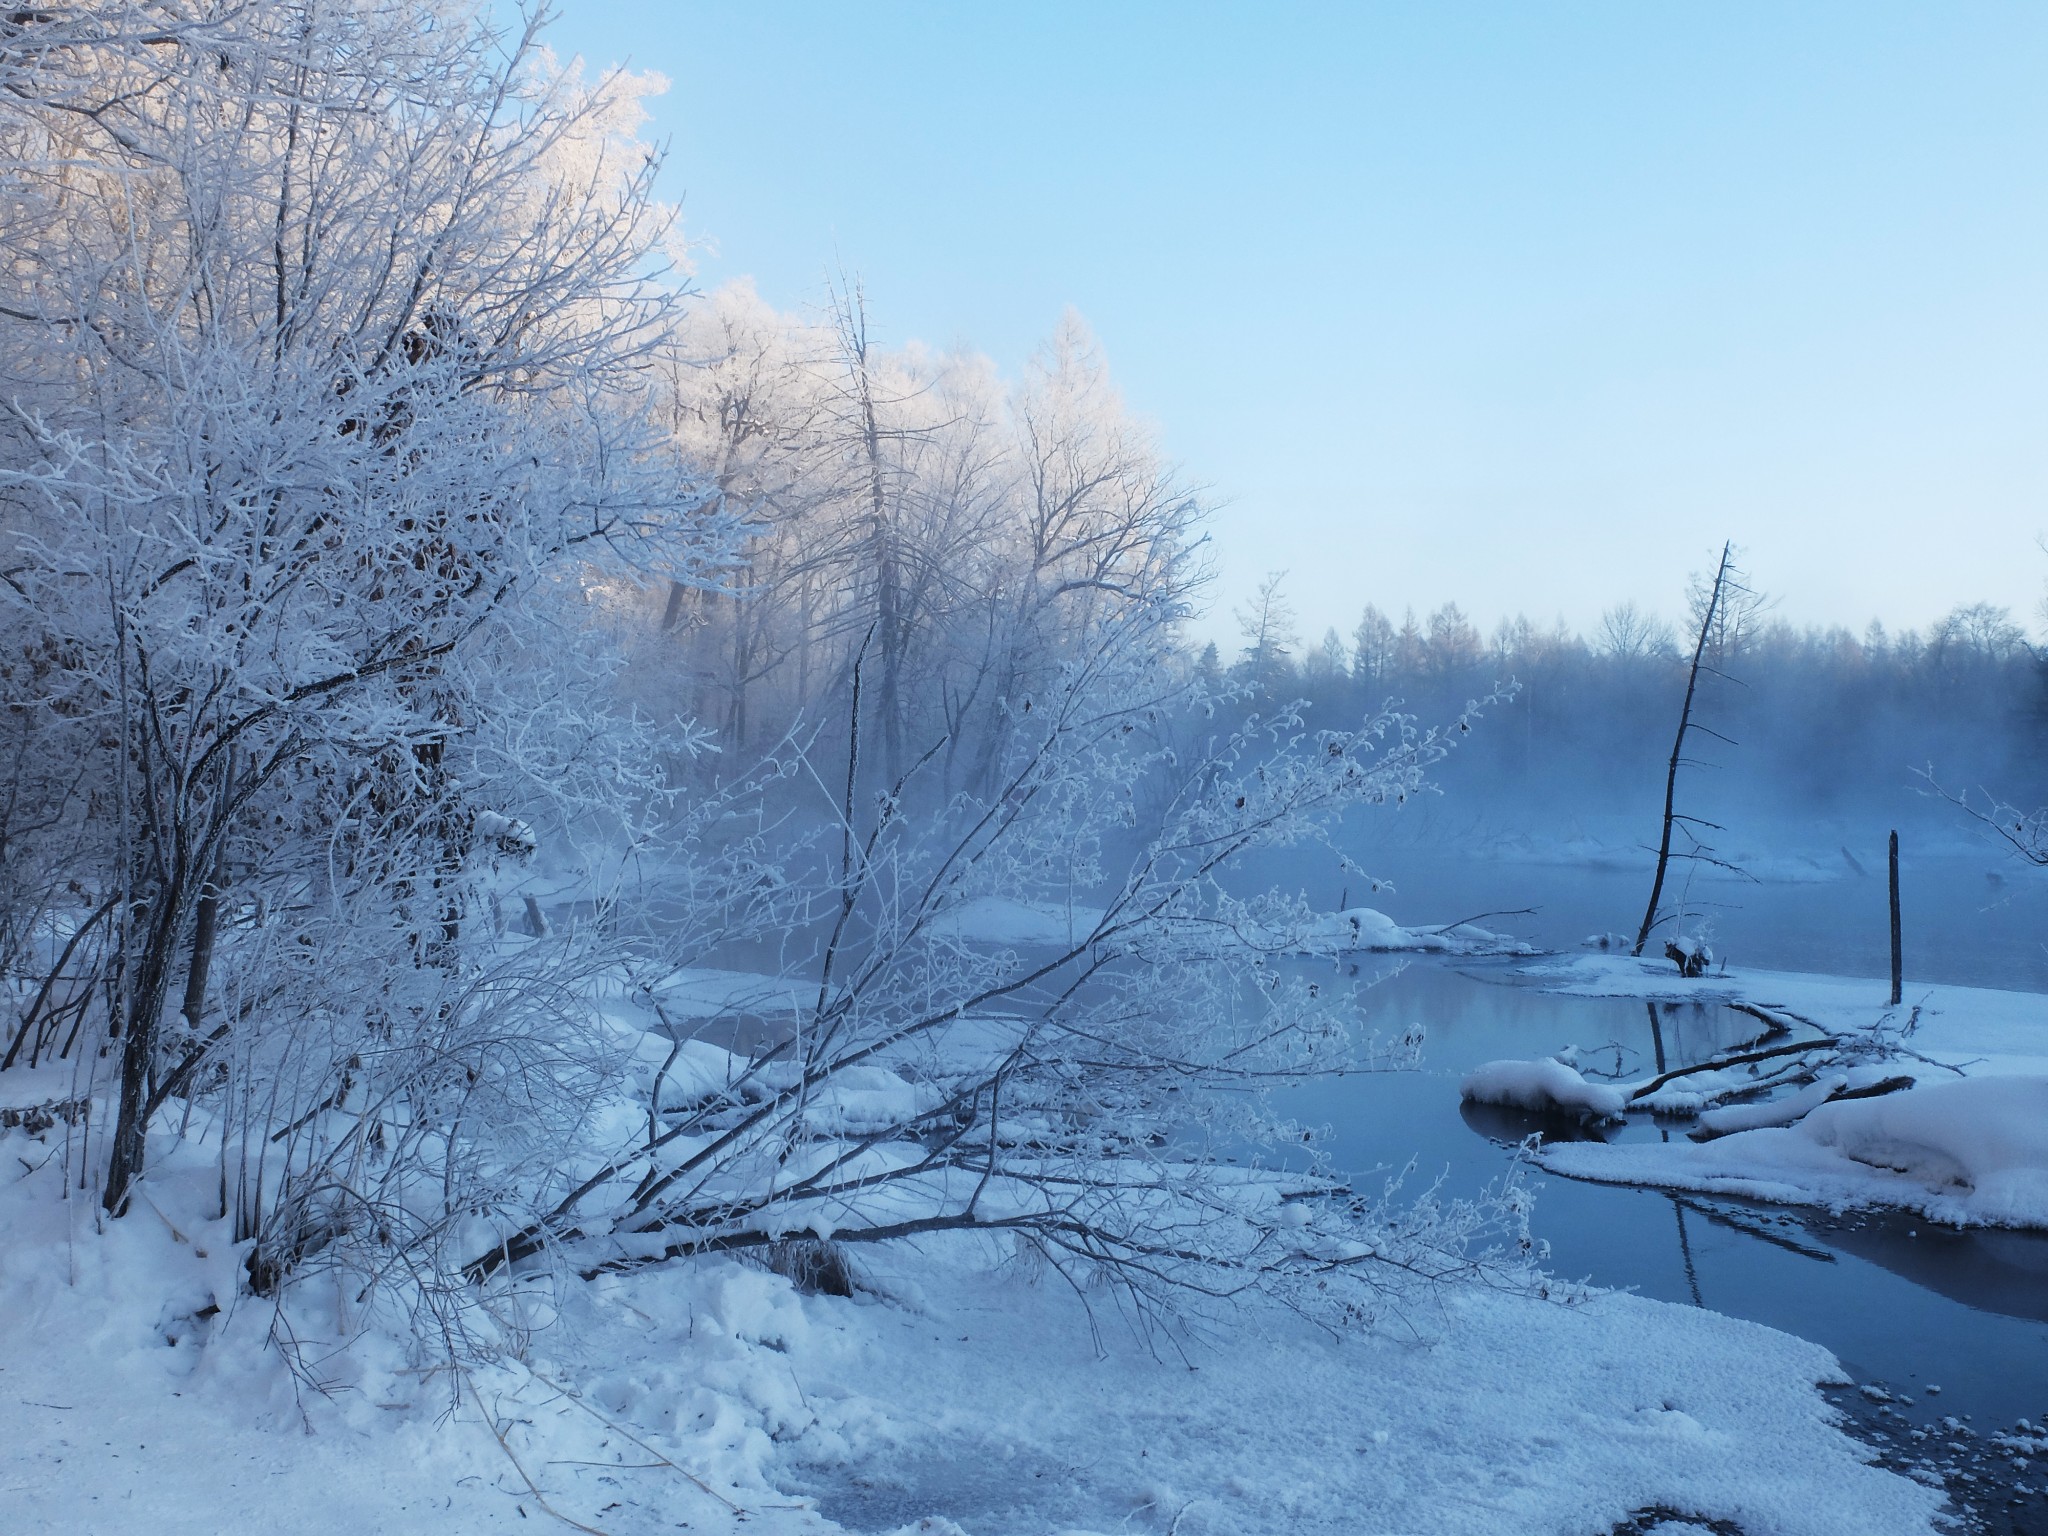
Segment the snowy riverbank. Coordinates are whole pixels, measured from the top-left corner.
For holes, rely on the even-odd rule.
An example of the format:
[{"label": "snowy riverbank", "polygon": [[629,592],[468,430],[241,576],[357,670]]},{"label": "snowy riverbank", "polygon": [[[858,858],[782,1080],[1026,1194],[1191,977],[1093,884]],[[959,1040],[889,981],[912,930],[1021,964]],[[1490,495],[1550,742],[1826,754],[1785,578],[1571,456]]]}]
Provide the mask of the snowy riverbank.
[{"label": "snowy riverbank", "polygon": [[[1377,1332],[1328,1332],[1264,1300],[1188,1334],[1137,1328],[1114,1290],[1079,1292],[998,1237],[930,1236],[911,1246],[854,1248],[854,1296],[801,1295],[778,1273],[717,1256],[581,1281],[560,1270],[530,1274],[467,1298],[497,1358],[458,1369],[407,1353],[407,1320],[366,1314],[356,1289],[317,1275],[296,1286],[287,1310],[241,1294],[240,1251],[217,1219],[217,1161],[206,1120],[160,1119],[150,1178],[130,1218],[103,1224],[90,1197],[62,1198],[66,1127],[0,1135],[0,1160],[23,1173],[0,1189],[1,1432],[11,1449],[0,1483],[0,1529],[129,1533],[528,1532],[563,1520],[611,1536],[673,1531],[1025,1533],[1607,1533],[1642,1509],[1678,1510],[1732,1523],[1752,1536],[1884,1536],[1932,1531],[1939,1494],[1869,1464],[1816,1387],[1846,1379],[1824,1349],[1741,1320],[1622,1295],[1559,1290],[1549,1299],[1461,1285],[1418,1291]],[[607,992],[600,1003],[624,1050],[628,1095],[681,1101],[728,1081],[741,1059],[701,1039],[672,1056],[645,1004]],[[774,1007],[764,978],[694,970],[657,991],[675,1015]],[[305,1374],[295,1379],[270,1339],[293,1339]]]},{"label": "snowy riverbank", "polygon": [[[744,1527],[752,1531],[1101,1532],[1605,1532],[1636,1510],[1662,1506],[1735,1522],[1756,1536],[1875,1536],[1931,1530],[1937,1494],[1866,1464],[1814,1387],[1839,1375],[1823,1349],[1713,1313],[1607,1294],[1572,1305],[1472,1291],[1424,1308],[1410,1333],[1334,1337],[1277,1312],[1250,1312],[1231,1333],[1183,1343],[1135,1335],[1109,1295],[1083,1297],[964,1238],[861,1260],[871,1288],[852,1298],[800,1296],[780,1277],[721,1258],[527,1295],[525,1356],[464,1372],[413,1373],[377,1320],[351,1316],[347,1296],[302,1296],[291,1318],[321,1384],[294,1383],[265,1341],[275,1316],[265,1303],[233,1297],[233,1250],[204,1207],[200,1163],[173,1159],[149,1190],[154,1208],[97,1233],[89,1201],[54,1199],[55,1161],[0,1193],[9,1242],[0,1253],[0,1433],[10,1448],[0,1494],[6,1529],[161,1535],[545,1530],[548,1510],[611,1536]],[[10,1167],[52,1150],[17,1133],[5,1138]],[[316,1333],[355,1334],[345,1353],[328,1353]]]},{"label": "snowy riverbank", "polygon": [[[1571,1177],[1841,1209],[1895,1207],[1949,1223],[2048,1228],[2048,999],[2036,994],[1950,986],[1908,987],[1903,1005],[1888,1007],[1885,983],[1864,979],[1736,970],[1692,980],[1676,977],[1668,964],[1602,955],[1546,960],[1521,969],[1529,983],[1568,995],[1743,1005],[1795,1023],[1854,1050],[1861,1060],[1836,1076],[1835,1093],[1910,1079],[1911,1086],[1876,1097],[1834,1099],[1808,1089],[1806,1102],[1779,1101],[1702,1118],[1713,1140],[1607,1145],[1591,1141],[1546,1144],[1536,1159],[1548,1171]],[[1780,1056],[1771,1070],[1792,1070],[1798,1059]]]}]

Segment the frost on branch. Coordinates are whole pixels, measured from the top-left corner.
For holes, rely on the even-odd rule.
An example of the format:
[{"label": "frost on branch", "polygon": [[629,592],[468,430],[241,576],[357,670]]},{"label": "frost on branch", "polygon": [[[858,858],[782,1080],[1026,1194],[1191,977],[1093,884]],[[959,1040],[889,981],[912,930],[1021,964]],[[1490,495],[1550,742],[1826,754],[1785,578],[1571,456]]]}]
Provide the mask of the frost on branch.
[{"label": "frost on branch", "polygon": [[[1394,714],[1320,733],[1267,697],[1217,697],[1184,652],[1201,508],[1121,407],[1086,329],[1069,320],[1011,390],[975,361],[876,347],[858,286],[839,292],[830,325],[791,327],[739,294],[691,310],[662,264],[670,232],[626,77],[587,84],[478,7],[253,1],[15,18],[39,46],[0,49],[0,128],[15,174],[0,342],[9,379],[0,470],[0,661],[9,689],[0,958],[9,988],[2,1070],[76,1074],[78,1176],[117,1219],[164,1160],[204,1157],[252,1290],[280,1297],[316,1273],[361,1307],[398,1306],[452,1349],[550,1257],[584,1272],[706,1252],[980,1229],[1078,1279],[1108,1274],[1146,1311],[1257,1287],[1341,1312],[1371,1309],[1387,1288],[1481,1272],[1484,1231],[1520,1253],[1519,1201],[1381,1209],[1337,1190],[1265,1103],[1269,1088],[1361,1057],[1348,993],[1282,962],[1345,944],[1295,897],[1233,895],[1228,872],[1250,850],[1307,839],[1345,808],[1405,802],[1450,741]],[[737,951],[767,970],[774,1015],[671,1013],[676,972]],[[1051,944],[986,942],[965,916],[991,900],[1063,912]]]},{"label": "frost on branch", "polygon": [[[1149,1318],[1256,1289],[1348,1316],[1367,1316],[1417,1284],[1490,1271],[1512,1274],[1526,1247],[1516,1196],[1440,1208],[1359,1201],[1298,1154],[1303,1138],[1267,1109],[1270,1088],[1363,1059],[1347,1025],[1354,998],[1275,962],[1343,946],[1297,899],[1232,897],[1222,877],[1248,849],[1310,836],[1332,814],[1414,793],[1445,743],[1397,716],[1311,736],[1285,715],[1218,738],[1192,762],[1153,728],[1194,702],[1158,614],[1136,609],[1038,695],[987,796],[958,795],[921,823],[910,815],[920,768],[864,796],[859,731],[849,746],[831,879],[818,894],[815,952],[787,980],[793,1007],[758,1054],[715,1051],[660,1012],[693,1057],[683,1090],[671,1048],[653,1085],[645,1129],[553,1207],[474,1254],[469,1273],[481,1279],[548,1255],[587,1274],[715,1251],[767,1251],[800,1236],[851,1244],[950,1231],[990,1231],[1083,1285],[1107,1277]],[[964,917],[1003,897],[1057,910],[1056,892],[1093,891],[1071,928],[1039,928],[1035,943],[986,942]],[[1157,826],[1110,859],[1141,791],[1165,807]],[[1487,1233],[1506,1246],[1485,1258]]]}]

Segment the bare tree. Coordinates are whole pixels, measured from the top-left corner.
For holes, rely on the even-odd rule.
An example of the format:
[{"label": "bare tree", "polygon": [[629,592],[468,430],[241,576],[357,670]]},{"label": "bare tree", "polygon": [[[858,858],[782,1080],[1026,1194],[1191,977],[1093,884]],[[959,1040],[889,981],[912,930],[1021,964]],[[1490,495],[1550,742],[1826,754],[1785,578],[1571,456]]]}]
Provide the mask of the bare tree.
[{"label": "bare tree", "polygon": [[1625,665],[1670,656],[1675,652],[1675,640],[1669,624],[1642,610],[1631,600],[1608,609],[1602,616],[1597,643],[1602,653]]},{"label": "bare tree", "polygon": [[[1403,798],[1455,738],[1382,714],[1355,731],[1305,732],[1293,717],[1221,736],[1200,758],[1184,759],[1156,739],[1166,716],[1192,698],[1168,609],[1133,607],[1099,629],[1096,641],[1020,719],[996,785],[959,803],[936,831],[906,813],[903,783],[864,801],[851,768],[837,804],[839,859],[821,901],[819,950],[802,970],[804,1001],[770,1047],[667,1097],[655,1081],[645,1136],[622,1148],[542,1214],[473,1253],[468,1272],[480,1279],[549,1253],[585,1274],[725,1250],[767,1249],[796,1232],[856,1244],[964,1229],[1004,1234],[1078,1281],[1106,1274],[1152,1316],[1189,1300],[1265,1289],[1322,1312],[1357,1318],[1412,1285],[1480,1271],[1479,1234],[1518,1232],[1512,1201],[1400,1212],[1370,1200],[1281,1207],[1286,1191],[1320,1188],[1317,1174],[1246,1170],[1219,1153],[1279,1140],[1263,1089],[1357,1060],[1336,988],[1280,974],[1271,961],[1338,942],[1297,899],[1230,897],[1222,877],[1251,848],[1304,836],[1339,808]],[[1104,890],[1103,902],[1041,948],[988,939],[972,926],[978,904],[1055,894],[1067,884]],[[1167,780],[1166,813],[1126,861],[1104,863],[1143,781]]]},{"label": "bare tree", "polygon": [[[1651,894],[1631,953],[1640,957],[1654,928],[1670,916],[1662,908],[1669,865],[1673,857],[1741,873],[1735,866],[1715,857],[1712,849],[1699,834],[1700,830],[1721,830],[1716,824],[1676,811],[1676,798],[1679,770],[1687,761],[1688,738],[1696,731],[1725,742],[1729,739],[1693,718],[1702,675],[1726,676],[1719,663],[1731,655],[1761,605],[1734,565],[1732,545],[1725,545],[1711,581],[1700,585],[1703,596],[1696,604],[1696,637],[1671,756],[1668,762],[1661,832]],[[1674,834],[1684,836],[1687,845],[1673,853]]]}]

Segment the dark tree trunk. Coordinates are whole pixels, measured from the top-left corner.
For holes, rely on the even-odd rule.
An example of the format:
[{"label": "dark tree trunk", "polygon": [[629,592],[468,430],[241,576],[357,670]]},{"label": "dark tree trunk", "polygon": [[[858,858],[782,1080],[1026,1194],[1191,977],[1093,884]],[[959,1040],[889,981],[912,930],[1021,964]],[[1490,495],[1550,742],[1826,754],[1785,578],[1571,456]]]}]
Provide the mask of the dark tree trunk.
[{"label": "dark tree trunk", "polygon": [[1656,923],[1671,854],[1672,837],[1677,817],[1675,810],[1676,781],[1688,733],[1692,727],[1691,715],[1704,656],[1729,573],[1732,548],[1725,544],[1701,625],[1689,671],[1677,734],[1668,767],[1662,830],[1652,892],[1631,954],[1639,958]]},{"label": "dark tree trunk", "polygon": [[188,1027],[196,1033],[200,1028],[203,1014],[211,962],[214,951],[220,901],[219,886],[210,879],[204,886],[196,907],[195,926],[182,1011]]},{"label": "dark tree trunk", "polygon": [[1903,980],[1899,855],[1899,839],[1895,829],[1889,835],[1889,891],[1891,975],[1890,1004],[1895,1007],[1902,1002]]},{"label": "dark tree trunk", "polygon": [[152,1074],[162,1012],[169,986],[170,962],[183,905],[183,891],[175,881],[159,891],[156,906],[149,914],[146,945],[136,968],[131,1004],[122,1034],[118,1104],[103,1199],[104,1208],[116,1217],[124,1212],[133,1186],[145,1168],[147,1119]]}]

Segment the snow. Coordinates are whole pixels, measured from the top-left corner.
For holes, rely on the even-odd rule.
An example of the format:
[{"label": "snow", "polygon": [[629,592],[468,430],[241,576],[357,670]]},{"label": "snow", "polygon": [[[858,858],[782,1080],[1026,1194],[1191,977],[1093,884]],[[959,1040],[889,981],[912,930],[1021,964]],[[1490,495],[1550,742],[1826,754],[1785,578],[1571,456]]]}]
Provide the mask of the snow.
[{"label": "snow", "polygon": [[1995,1076],[1925,1084],[1888,1096],[1822,1103],[1795,1124],[1746,1129],[1705,1144],[1550,1145],[1539,1159],[1550,1172],[1604,1182],[1635,1183],[1834,1208],[1889,1206],[1916,1210],[1933,1219],[1958,1224],[2048,1228],[2048,1077]]},{"label": "snow", "polygon": [[1755,1129],[1787,1126],[1796,1123],[1850,1083],[1848,1073],[1831,1073],[1821,1077],[1805,1088],[1779,1099],[1750,1104],[1733,1105],[1707,1110],[1698,1116],[1701,1129],[1717,1136]]},{"label": "snow", "polygon": [[[1436,927],[1405,927],[1378,909],[1359,907],[1317,915],[1305,936],[1318,945],[1344,950],[1431,953],[1459,956],[1533,955],[1533,947],[1519,940],[1466,922]],[[1048,946],[1082,942],[1103,921],[1104,910],[1093,906],[986,896],[963,902],[944,917],[948,931],[963,941],[990,944]]]},{"label": "snow", "polygon": [[1969,1189],[1969,1203],[1984,1220],[1997,1224],[2048,1226],[2048,1076],[2009,1076],[1923,1084],[1892,1096],[1836,1102],[1816,1109],[1795,1127],[1800,1134],[1859,1163],[1889,1169],[1937,1188],[1959,1185]]},{"label": "snow", "polygon": [[[322,1387],[296,1386],[267,1342],[272,1308],[233,1296],[234,1248],[204,1215],[204,1172],[197,1156],[161,1163],[149,1208],[99,1231],[89,1201],[54,1199],[53,1164],[0,1190],[0,1214],[15,1240],[0,1250],[0,1431],[11,1454],[0,1484],[0,1528],[141,1536],[533,1531],[551,1525],[526,1476],[557,1512],[613,1536],[739,1528],[768,1533],[961,1529],[982,1536],[1068,1531],[1479,1533],[1603,1529],[1652,1504],[1789,1536],[1904,1536],[1932,1531],[1938,1495],[1868,1463],[1814,1387],[1842,1379],[1826,1351],[1753,1324],[1615,1294],[1569,1304],[1475,1290],[1448,1295],[1416,1317],[1413,1336],[1331,1334],[1275,1309],[1199,1339],[1135,1332],[1108,1292],[1077,1292],[984,1237],[854,1254],[865,1289],[851,1300],[799,1295],[781,1277],[725,1257],[531,1290],[538,1331],[496,1359],[454,1371],[417,1371],[392,1336],[316,1285],[292,1313]],[[229,1305],[207,1324],[182,1321],[212,1299]],[[9,1154],[53,1150],[16,1134]]]},{"label": "snow", "polygon": [[[11,1453],[0,1483],[0,1530],[78,1530],[120,1536],[533,1531],[554,1512],[610,1536],[743,1528],[772,1535],[854,1531],[1303,1533],[1603,1530],[1651,1505],[1791,1536],[1913,1536],[1932,1531],[1939,1495],[1871,1464],[1815,1388],[1842,1378],[1826,1351],[1750,1323],[1634,1298],[1557,1287],[1548,1298],[1455,1286],[1417,1296],[1391,1329],[1332,1331],[1265,1301],[1193,1329],[1131,1311],[1113,1290],[1068,1284],[1000,1237],[956,1235],[849,1253],[862,1289],[852,1299],[800,1295],[777,1273],[724,1256],[584,1280],[542,1270],[475,1296],[489,1349],[457,1368],[409,1346],[404,1317],[363,1314],[356,1290],[310,1275],[283,1308],[239,1295],[239,1252],[213,1211],[217,1168],[204,1119],[159,1122],[150,1178],[129,1218],[104,1223],[89,1198],[62,1198],[66,1128],[0,1135],[0,1163],[24,1172],[0,1188],[0,1432]],[[1247,1167],[1235,1187],[1291,1242],[1312,1226],[1317,1192]],[[644,1093],[675,1044],[633,1026],[645,1014],[622,995],[605,999],[632,1086]],[[674,1054],[662,1096],[723,1087],[742,1058],[695,1039]],[[892,1115],[921,1087],[879,1065],[848,1077],[832,1112],[857,1127],[870,1094]],[[792,1206],[790,1235],[831,1231],[829,1201]],[[1553,1096],[1613,1094],[1551,1061]],[[271,1338],[297,1339],[310,1381],[295,1381]]]},{"label": "snow", "polygon": [[1104,920],[1104,910],[1090,906],[1026,901],[1008,897],[986,896],[965,901],[948,913],[944,921],[958,938],[967,942],[1004,945],[1063,946],[1084,940]]},{"label": "snow", "polygon": [[1837,1374],[1825,1352],[1746,1323],[1615,1294],[1578,1306],[1476,1293],[1447,1301],[1420,1349],[1397,1337],[1334,1337],[1280,1317],[1252,1318],[1253,1332],[1221,1348],[1150,1348],[1124,1331],[1104,1303],[1098,1340],[1066,1288],[944,1263],[921,1275],[918,1310],[819,1308],[852,1319],[804,1390],[872,1404],[875,1419],[857,1460],[820,1481],[822,1510],[870,1528],[901,1529],[934,1515],[982,1536],[1055,1530],[1226,1533],[1604,1531],[1636,1509],[1657,1503],[1785,1535],[1926,1530],[1934,1495],[1864,1464],[1836,1435],[1811,1386]]},{"label": "snow", "polygon": [[1613,1086],[1587,1082],[1575,1069],[1553,1059],[1529,1061],[1502,1060],[1483,1064],[1460,1081],[1460,1098],[1464,1101],[1508,1106],[1531,1111],[1565,1114],[1584,1121],[1620,1120],[1628,1107],[1625,1093]]},{"label": "snow", "polygon": [[1436,928],[1403,926],[1383,912],[1366,906],[1323,915],[1315,926],[1316,937],[1341,949],[1380,952],[1418,952],[1460,956],[1531,955],[1535,951],[1526,943],[1466,922]]},{"label": "snow", "polygon": [[738,1014],[770,1018],[795,1016],[816,1000],[816,989],[791,978],[779,978],[748,972],[703,968],[686,968],[672,973],[653,990],[663,1006],[673,1017],[699,1019]]},{"label": "snow", "polygon": [[[1836,1209],[1889,1207],[1913,1210],[1945,1223],[2048,1228],[2048,1010],[2035,994],[1949,986],[1912,989],[1904,1006],[1889,1006],[1882,981],[1740,970],[1693,980],[1627,957],[1588,955],[1537,963],[1522,973],[1537,986],[1574,995],[1747,1002],[1807,1023],[1877,1056],[1841,1074],[1825,1074],[1802,1092],[1776,1101],[1710,1111],[1700,1122],[1718,1138],[1705,1143],[1548,1144],[1537,1154],[1541,1167],[1558,1174],[1602,1182],[1646,1185]],[[1914,1079],[1912,1087],[1877,1097],[1828,1100],[1833,1092],[1891,1075]]]}]

